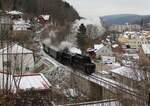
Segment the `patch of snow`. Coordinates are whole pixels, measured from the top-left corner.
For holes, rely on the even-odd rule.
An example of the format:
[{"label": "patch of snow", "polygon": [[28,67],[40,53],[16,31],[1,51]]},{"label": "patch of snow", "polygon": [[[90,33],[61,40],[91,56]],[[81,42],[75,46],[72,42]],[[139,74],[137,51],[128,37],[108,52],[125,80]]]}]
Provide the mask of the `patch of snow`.
[{"label": "patch of snow", "polygon": [[13,10],[15,11],[7,11],[8,14],[15,15],[22,15],[23,13],[19,11]]},{"label": "patch of snow", "polygon": [[88,52],[94,52],[96,50],[92,48],[88,48],[87,51]]},{"label": "patch of snow", "polygon": [[115,48],[119,46],[118,44],[113,44],[112,47]]},{"label": "patch of snow", "polygon": [[48,21],[50,17],[50,15],[40,15],[42,16],[44,20]]},{"label": "patch of snow", "polygon": [[97,50],[101,49],[101,48],[105,46],[102,44],[94,44],[94,49]]}]

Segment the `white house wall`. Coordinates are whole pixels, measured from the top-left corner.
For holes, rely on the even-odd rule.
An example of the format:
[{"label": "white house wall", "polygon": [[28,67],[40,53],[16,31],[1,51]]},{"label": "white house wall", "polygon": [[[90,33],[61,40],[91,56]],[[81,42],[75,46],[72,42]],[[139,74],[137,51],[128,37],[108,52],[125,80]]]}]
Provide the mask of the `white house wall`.
[{"label": "white house wall", "polygon": [[[21,69],[20,70],[24,71],[23,72],[27,71],[32,70],[34,66],[34,59],[33,54],[22,54],[24,55],[20,54],[18,55],[9,55],[8,57],[8,61],[12,62],[11,63],[11,68],[9,68],[13,71],[15,71],[17,67]],[[0,55],[0,64],[1,62],[0,66],[0,70],[3,70],[3,62],[6,62],[7,60],[7,55],[3,55],[3,58],[2,55]],[[7,67],[6,65],[4,69],[7,69]],[[27,69],[28,66],[28,70]]]},{"label": "white house wall", "polygon": [[97,49],[96,55],[97,57],[102,56],[112,56],[112,50],[106,47],[104,47],[102,48],[98,50]]},{"label": "white house wall", "polygon": [[9,66],[9,70],[14,71],[17,69],[18,71],[18,69],[23,71],[23,72],[32,70],[34,67],[34,59],[33,52],[16,44],[11,47],[8,47],[8,51],[7,48],[1,49],[0,52],[0,70],[1,70],[5,69],[4,70],[8,69],[8,68],[6,65],[4,69],[3,67],[3,62],[5,62],[9,61],[11,63],[11,67],[10,68]]}]

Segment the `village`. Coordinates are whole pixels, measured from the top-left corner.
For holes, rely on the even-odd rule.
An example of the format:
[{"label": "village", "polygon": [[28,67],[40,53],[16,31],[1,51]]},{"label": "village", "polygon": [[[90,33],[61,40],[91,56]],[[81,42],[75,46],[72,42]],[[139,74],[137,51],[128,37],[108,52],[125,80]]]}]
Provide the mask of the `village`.
[{"label": "village", "polygon": [[[90,75],[86,75],[79,72],[81,71],[75,71],[71,68],[60,63],[56,60],[47,54],[43,50],[42,43],[46,40],[50,40],[48,45],[52,45],[51,42],[55,42],[55,34],[58,33],[58,30],[63,30],[63,28],[58,26],[51,16],[47,14],[45,15],[41,14],[41,15],[35,17],[31,17],[24,13],[16,10],[10,11],[1,12],[0,21],[0,34],[1,32],[0,40],[0,81],[1,95],[7,95],[4,97],[0,97],[0,105],[4,105],[5,103],[9,103],[5,106],[10,106],[10,104],[14,104],[11,106],[49,106],[62,105],[75,106],[80,105],[91,106],[95,104],[98,106],[147,106],[148,101],[150,82],[149,84],[150,68],[150,31],[144,30],[142,25],[130,24],[119,25],[115,25],[109,26],[109,28],[105,30],[107,35],[103,37],[98,37],[92,45],[87,47],[84,53],[91,58],[92,62],[96,65],[95,72]],[[80,54],[83,52],[76,45],[70,44],[75,40],[69,36],[65,40],[69,46],[69,52],[74,53]],[[66,43],[59,43],[62,44],[66,47]],[[96,29],[89,29],[94,32]]]}]

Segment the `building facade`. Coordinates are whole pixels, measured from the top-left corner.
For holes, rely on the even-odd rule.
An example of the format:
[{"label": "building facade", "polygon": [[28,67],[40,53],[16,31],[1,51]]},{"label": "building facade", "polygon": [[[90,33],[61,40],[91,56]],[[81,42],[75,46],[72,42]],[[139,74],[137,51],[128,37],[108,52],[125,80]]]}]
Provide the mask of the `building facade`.
[{"label": "building facade", "polygon": [[130,31],[140,31],[141,30],[141,26],[136,24],[132,25],[127,24],[123,25],[113,25],[109,27],[109,31],[115,31],[119,32]]}]

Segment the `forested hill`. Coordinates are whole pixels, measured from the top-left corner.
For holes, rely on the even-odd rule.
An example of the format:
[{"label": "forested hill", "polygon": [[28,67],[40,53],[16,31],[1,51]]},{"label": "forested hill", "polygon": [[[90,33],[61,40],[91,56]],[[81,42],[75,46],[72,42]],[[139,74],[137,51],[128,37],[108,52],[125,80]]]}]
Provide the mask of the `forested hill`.
[{"label": "forested hill", "polygon": [[102,17],[104,21],[108,23],[109,24],[119,24],[132,23],[136,21],[141,21],[142,17],[145,17],[141,15],[131,14],[115,14],[117,15],[112,15],[104,16]]},{"label": "forested hill", "polygon": [[64,24],[66,22],[75,21],[73,20],[81,18],[79,16],[79,15],[73,7],[69,4],[68,3],[61,0],[0,0],[0,9],[7,10],[20,10],[24,12],[29,13],[33,15],[50,14],[51,16],[62,24]]}]

